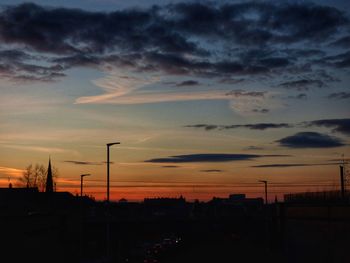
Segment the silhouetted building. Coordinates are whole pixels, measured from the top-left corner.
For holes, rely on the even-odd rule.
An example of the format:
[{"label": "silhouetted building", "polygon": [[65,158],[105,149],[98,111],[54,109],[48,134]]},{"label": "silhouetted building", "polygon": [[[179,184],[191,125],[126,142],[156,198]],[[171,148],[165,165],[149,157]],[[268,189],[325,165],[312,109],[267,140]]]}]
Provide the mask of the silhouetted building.
[{"label": "silhouetted building", "polygon": [[51,159],[49,158],[48,170],[47,171],[46,187],[45,191],[46,193],[50,193],[54,192],[53,187],[53,181],[51,165]]}]

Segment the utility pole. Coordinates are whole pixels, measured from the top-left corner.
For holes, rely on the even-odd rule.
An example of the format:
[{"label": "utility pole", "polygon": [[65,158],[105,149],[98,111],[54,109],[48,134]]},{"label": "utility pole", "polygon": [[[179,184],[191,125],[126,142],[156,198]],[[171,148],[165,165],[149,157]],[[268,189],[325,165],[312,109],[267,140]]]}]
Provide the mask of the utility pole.
[{"label": "utility pole", "polygon": [[341,192],[341,196],[344,201],[345,195],[345,190],[344,175],[344,165],[340,165],[340,176]]}]

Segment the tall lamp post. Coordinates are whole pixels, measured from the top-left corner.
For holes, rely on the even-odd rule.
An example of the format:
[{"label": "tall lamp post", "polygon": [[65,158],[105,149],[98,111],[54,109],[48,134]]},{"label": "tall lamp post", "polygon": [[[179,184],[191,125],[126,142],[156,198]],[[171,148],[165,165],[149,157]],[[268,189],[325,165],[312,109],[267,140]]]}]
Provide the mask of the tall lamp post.
[{"label": "tall lamp post", "polygon": [[83,179],[85,176],[89,176],[92,174],[82,174],[81,176],[80,174],[81,180],[81,186],[80,184],[81,187],[80,192],[80,196],[83,197]]},{"label": "tall lamp post", "polygon": [[265,189],[265,205],[269,204],[268,203],[267,194],[267,181],[265,180],[260,180],[258,181],[264,183]]},{"label": "tall lamp post", "polygon": [[110,197],[110,181],[109,177],[110,178],[109,174],[110,170],[110,165],[109,154],[109,150],[110,146],[118,144],[120,144],[120,142],[112,142],[114,143],[109,143],[105,144],[107,145],[107,203],[109,203]]}]

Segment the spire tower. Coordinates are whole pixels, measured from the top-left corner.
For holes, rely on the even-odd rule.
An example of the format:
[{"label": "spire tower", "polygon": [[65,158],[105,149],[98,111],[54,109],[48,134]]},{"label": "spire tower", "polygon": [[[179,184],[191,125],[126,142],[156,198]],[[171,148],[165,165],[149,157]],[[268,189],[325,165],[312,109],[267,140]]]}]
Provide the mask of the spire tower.
[{"label": "spire tower", "polygon": [[53,181],[51,165],[51,160],[49,156],[49,162],[47,172],[46,187],[45,192],[48,193],[52,193],[53,191]]}]

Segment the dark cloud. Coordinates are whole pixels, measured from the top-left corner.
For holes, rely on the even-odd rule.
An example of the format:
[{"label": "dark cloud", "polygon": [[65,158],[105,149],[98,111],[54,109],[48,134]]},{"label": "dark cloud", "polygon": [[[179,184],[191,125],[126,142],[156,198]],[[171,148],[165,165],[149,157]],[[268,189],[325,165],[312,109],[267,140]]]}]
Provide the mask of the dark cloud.
[{"label": "dark cloud", "polygon": [[[346,42],[347,38],[339,39],[340,32],[348,23],[345,13],[335,8],[315,4],[299,3],[278,3],[266,2],[226,3],[213,3],[180,3],[141,9],[130,9],[107,12],[90,12],[77,9],[45,7],[29,3],[4,7],[0,12],[0,40],[4,46],[0,46],[0,73],[9,78],[19,76],[23,79],[54,80],[65,75],[62,71],[74,67],[99,67],[109,65],[120,67],[126,67],[139,72],[163,72],[170,74],[211,77],[215,76],[228,80],[235,76],[256,75],[290,74],[298,68],[305,68],[300,65],[299,60],[312,59],[325,56],[324,51],[316,48],[338,37],[337,45]],[[349,66],[350,59],[346,56],[342,58],[333,56],[324,59],[324,65],[344,68]],[[302,80],[287,84],[282,82],[282,87],[318,86],[323,85],[315,78],[307,83]],[[281,48],[286,44],[299,44],[311,44],[315,49],[289,49]],[[5,46],[12,46],[14,51],[1,50]],[[42,67],[31,71],[27,68],[34,68],[39,65]],[[231,45],[232,49],[222,48]]]},{"label": "dark cloud", "polygon": [[203,124],[187,125],[183,127],[194,128],[202,128],[208,131],[217,129],[222,130],[234,129],[239,128],[245,128],[255,130],[264,130],[268,129],[285,128],[289,128],[293,127],[292,125],[285,123],[256,123],[258,124],[254,124],[234,125],[221,125]]},{"label": "dark cloud", "polygon": [[277,142],[282,146],[284,147],[293,148],[328,148],[344,146],[345,144],[339,138],[333,137],[328,135],[315,132],[300,132],[293,135],[289,136],[286,137],[276,141]]},{"label": "dark cloud", "polygon": [[263,113],[264,114],[269,112],[271,110],[264,108],[260,108],[262,109],[253,109],[252,112],[259,113]]},{"label": "dark cloud", "polygon": [[[68,163],[69,163],[77,165],[102,165],[106,163],[107,162],[98,162],[82,161],[66,160],[63,162]],[[110,162],[110,164],[113,164],[113,162]]]},{"label": "dark cloud", "polygon": [[[226,4],[222,6],[217,6],[199,3],[177,4],[172,6],[172,10],[178,19],[175,27],[183,31],[198,35],[202,35],[219,36],[223,38],[232,39],[241,44],[248,45],[262,45],[273,42],[282,43],[293,43],[305,40],[314,40],[323,41],[338,31],[338,27],[348,22],[343,13],[334,8],[309,4],[284,4],[276,5],[272,3],[263,2],[247,2],[249,3]],[[254,19],[247,15],[254,13]]]},{"label": "dark cloud", "polygon": [[327,98],[332,99],[349,99],[350,97],[350,92],[335,92],[337,93],[332,93],[327,96]]},{"label": "dark cloud", "polygon": [[300,80],[299,80],[284,82],[278,85],[280,87],[288,89],[294,89],[300,91],[304,91],[314,87],[321,88],[326,87],[326,85],[322,80],[310,79],[302,79]]},{"label": "dark cloud", "polygon": [[186,80],[188,81],[184,81],[180,83],[179,83],[175,85],[179,87],[190,86],[195,86],[199,85],[199,82],[194,80]]},{"label": "dark cloud", "polygon": [[173,165],[165,165],[161,167],[164,168],[177,168],[181,166]]},{"label": "dark cloud", "polygon": [[280,156],[284,157],[287,155],[267,155],[245,154],[226,154],[218,153],[216,154],[195,154],[181,155],[173,156],[162,158],[158,158],[147,160],[144,162],[157,163],[176,163],[199,162],[224,162],[237,161],[252,160],[256,158],[267,157],[276,157]]},{"label": "dark cloud", "polygon": [[350,134],[350,119],[346,119],[326,119],[318,120],[307,122],[304,123],[306,127],[314,126],[323,127],[333,128],[333,130],[331,131],[342,133],[349,136]]},{"label": "dark cloud", "polygon": [[223,126],[219,125],[203,124],[197,124],[193,125],[186,125],[183,127],[194,128],[202,128],[206,130],[207,131],[218,129],[219,129]]},{"label": "dark cloud", "polygon": [[201,172],[212,173],[219,173],[223,171],[219,169],[208,169],[206,170],[201,170]]},{"label": "dark cloud", "polygon": [[323,127],[332,128],[332,131],[342,133],[346,135],[350,135],[350,119],[346,118],[342,119],[324,119],[304,122],[296,124],[284,123],[266,123],[244,124],[224,125],[206,124],[202,124],[186,125],[183,127],[190,128],[194,128],[203,129],[207,131],[216,130],[227,130],[231,129],[244,128],[254,130],[278,129],[281,128],[305,127],[307,128],[315,126],[318,127]]}]

